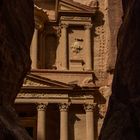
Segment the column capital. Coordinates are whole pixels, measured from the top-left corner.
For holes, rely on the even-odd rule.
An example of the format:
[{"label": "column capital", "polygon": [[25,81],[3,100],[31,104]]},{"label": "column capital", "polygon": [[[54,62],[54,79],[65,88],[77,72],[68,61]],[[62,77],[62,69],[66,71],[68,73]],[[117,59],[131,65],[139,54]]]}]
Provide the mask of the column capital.
[{"label": "column capital", "polygon": [[86,29],[91,29],[93,25],[91,24],[85,24],[84,27]]},{"label": "column capital", "polygon": [[84,108],[86,112],[90,112],[94,110],[96,106],[96,103],[92,103],[94,104],[84,104]]},{"label": "column capital", "polygon": [[58,105],[60,106],[59,107],[60,111],[65,111],[65,113],[68,109],[69,105],[68,103],[62,103]]},{"label": "column capital", "polygon": [[60,25],[61,28],[67,28],[68,26],[68,24],[62,23]]},{"label": "column capital", "polygon": [[45,111],[47,107],[48,104],[44,104],[42,103],[37,105],[37,110],[40,111]]}]

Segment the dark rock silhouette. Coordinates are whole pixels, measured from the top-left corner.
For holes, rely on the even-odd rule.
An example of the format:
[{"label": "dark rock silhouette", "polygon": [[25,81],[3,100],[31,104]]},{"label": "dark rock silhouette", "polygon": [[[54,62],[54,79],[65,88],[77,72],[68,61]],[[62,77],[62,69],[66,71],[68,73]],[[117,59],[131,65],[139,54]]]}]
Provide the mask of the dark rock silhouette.
[{"label": "dark rock silhouette", "polygon": [[123,9],[124,11],[123,22],[120,28],[118,35],[118,52],[116,65],[112,88],[112,94],[109,102],[109,106],[100,135],[99,140],[139,140],[140,138],[140,83],[140,17],[140,0],[122,0],[123,2]]},{"label": "dark rock silhouette", "polygon": [[31,139],[23,128],[19,125],[18,120],[18,118],[13,107],[14,101],[16,97],[18,92],[20,91],[20,87],[22,86],[23,80],[26,74],[30,69],[31,60],[30,59],[30,44],[31,42],[34,29],[34,12],[33,1],[31,0],[0,0],[0,140],[31,140]]}]

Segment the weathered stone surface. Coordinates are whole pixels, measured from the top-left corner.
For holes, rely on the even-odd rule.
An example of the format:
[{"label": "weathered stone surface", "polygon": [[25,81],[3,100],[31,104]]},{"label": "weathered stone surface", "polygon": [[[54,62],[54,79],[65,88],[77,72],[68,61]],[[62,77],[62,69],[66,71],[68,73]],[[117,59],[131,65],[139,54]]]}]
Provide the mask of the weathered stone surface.
[{"label": "weathered stone surface", "polygon": [[115,72],[112,89],[112,94],[109,102],[109,106],[104,122],[99,139],[100,140],[139,140],[140,138],[140,83],[140,61],[139,63],[140,57],[140,4],[140,0],[123,0],[124,16],[123,20],[123,24],[121,26],[118,36],[118,53],[116,65]]},{"label": "weathered stone surface", "polygon": [[110,35],[110,41],[111,39],[110,43],[109,56],[108,64],[108,68],[109,70],[114,69],[115,65],[117,50],[117,34],[120,26],[122,22],[122,14],[123,16],[122,4],[121,0],[107,0],[108,2],[108,17],[109,21]]},{"label": "weathered stone surface", "polygon": [[23,82],[23,80],[26,74],[30,69],[30,63],[31,65],[30,56],[30,45],[34,29],[34,20],[33,5],[33,1],[31,0],[11,0],[13,1],[5,0],[1,0],[0,3],[0,139],[3,140],[29,140],[31,139],[26,133],[24,129],[22,129],[18,123],[18,120],[15,112],[12,106],[16,97],[17,93],[18,93]]}]

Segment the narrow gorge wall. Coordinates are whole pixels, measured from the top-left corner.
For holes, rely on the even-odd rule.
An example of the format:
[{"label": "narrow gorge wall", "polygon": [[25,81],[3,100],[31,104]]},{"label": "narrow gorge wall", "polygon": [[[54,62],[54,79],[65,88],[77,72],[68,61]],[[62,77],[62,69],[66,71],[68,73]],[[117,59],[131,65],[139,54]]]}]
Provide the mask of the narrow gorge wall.
[{"label": "narrow gorge wall", "polygon": [[29,140],[31,139],[27,134],[23,128],[19,126],[18,118],[12,106],[17,95],[23,82],[23,80],[26,74],[30,69],[30,63],[31,65],[30,56],[30,45],[34,29],[34,14],[33,1],[31,0],[15,0],[9,1],[5,0],[1,0],[0,3],[0,140]]},{"label": "narrow gorge wall", "polygon": [[140,57],[140,46],[139,42],[140,26],[140,0],[133,0],[129,1],[123,0],[123,5],[124,11],[123,22],[119,31],[118,38],[118,52],[117,59],[114,76],[112,90],[112,94],[109,103],[108,111],[107,112],[101,132],[99,139],[100,140],[139,140],[140,136],[140,132],[139,134],[140,128],[140,105],[139,107],[140,101],[140,65],[139,61]]}]

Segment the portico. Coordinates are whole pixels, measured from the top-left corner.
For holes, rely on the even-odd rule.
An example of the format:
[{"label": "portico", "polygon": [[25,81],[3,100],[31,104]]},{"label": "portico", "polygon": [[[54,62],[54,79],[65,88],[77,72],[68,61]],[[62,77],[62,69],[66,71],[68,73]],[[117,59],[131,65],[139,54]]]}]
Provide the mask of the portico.
[{"label": "portico", "polygon": [[[46,136],[50,133],[46,127],[51,126],[51,124],[47,124],[51,121],[50,119],[50,115],[49,106],[55,106],[57,110],[53,110],[55,113],[55,111],[59,112],[59,124],[57,125],[59,133],[58,135],[60,136],[60,140],[69,140],[70,137],[69,134],[72,128],[76,136],[72,136],[74,137],[78,137],[78,133],[84,131],[85,127],[86,129],[86,133],[82,135],[88,140],[95,140],[94,129],[95,125],[94,124],[94,110],[96,107],[96,96],[98,96],[98,87],[91,88],[87,90],[88,89],[74,87],[73,85],[65,84],[59,82],[59,84],[57,81],[53,82],[51,80],[43,78],[41,82],[41,77],[37,77],[33,75],[29,75],[25,81],[24,85],[16,100],[16,104],[24,104],[34,104],[34,108],[32,109],[36,109],[36,118],[37,140],[45,140],[50,136]],[[71,125],[76,125],[77,129],[81,124],[76,124],[75,120],[78,112],[77,113],[78,110],[76,109],[78,106],[82,108],[82,113],[80,113],[82,117],[82,122],[85,126],[79,130],[78,131],[74,129],[73,129]],[[35,87],[38,85],[38,88]],[[74,118],[71,116],[75,116]],[[58,136],[57,139],[59,139]],[[70,107],[70,112],[69,110]]]},{"label": "portico", "polygon": [[[43,103],[37,106],[36,123],[36,128],[34,129],[38,130],[36,132],[36,137],[34,134],[34,140],[43,140],[47,140],[48,135],[50,135],[50,131],[47,131],[46,127],[48,126],[47,121],[50,121],[50,119],[48,119],[48,113],[47,109],[46,104]],[[59,106],[60,116],[60,124],[57,126],[61,128],[58,128],[60,137],[60,140],[69,140],[69,129],[73,129],[72,128],[69,124],[71,123],[69,117],[68,105],[65,103],[61,104],[56,104]],[[94,129],[94,123],[92,123],[94,120],[93,111],[95,110],[93,110],[89,112],[86,111],[85,115],[83,112],[83,115],[85,119],[85,125],[81,130],[85,128],[86,128],[86,130],[84,134],[80,134],[83,135],[88,140],[95,140]],[[84,105],[86,104],[76,104],[82,106],[84,111]],[[24,127],[27,128],[26,125],[28,126],[23,120],[24,124]],[[78,137],[76,133],[74,137]],[[52,103],[51,105],[53,105]],[[59,139],[58,137],[57,139]],[[18,100],[17,101],[18,103]],[[93,105],[94,107],[94,104]],[[79,131],[80,133],[80,130]],[[37,136],[37,139],[36,138]]]}]

